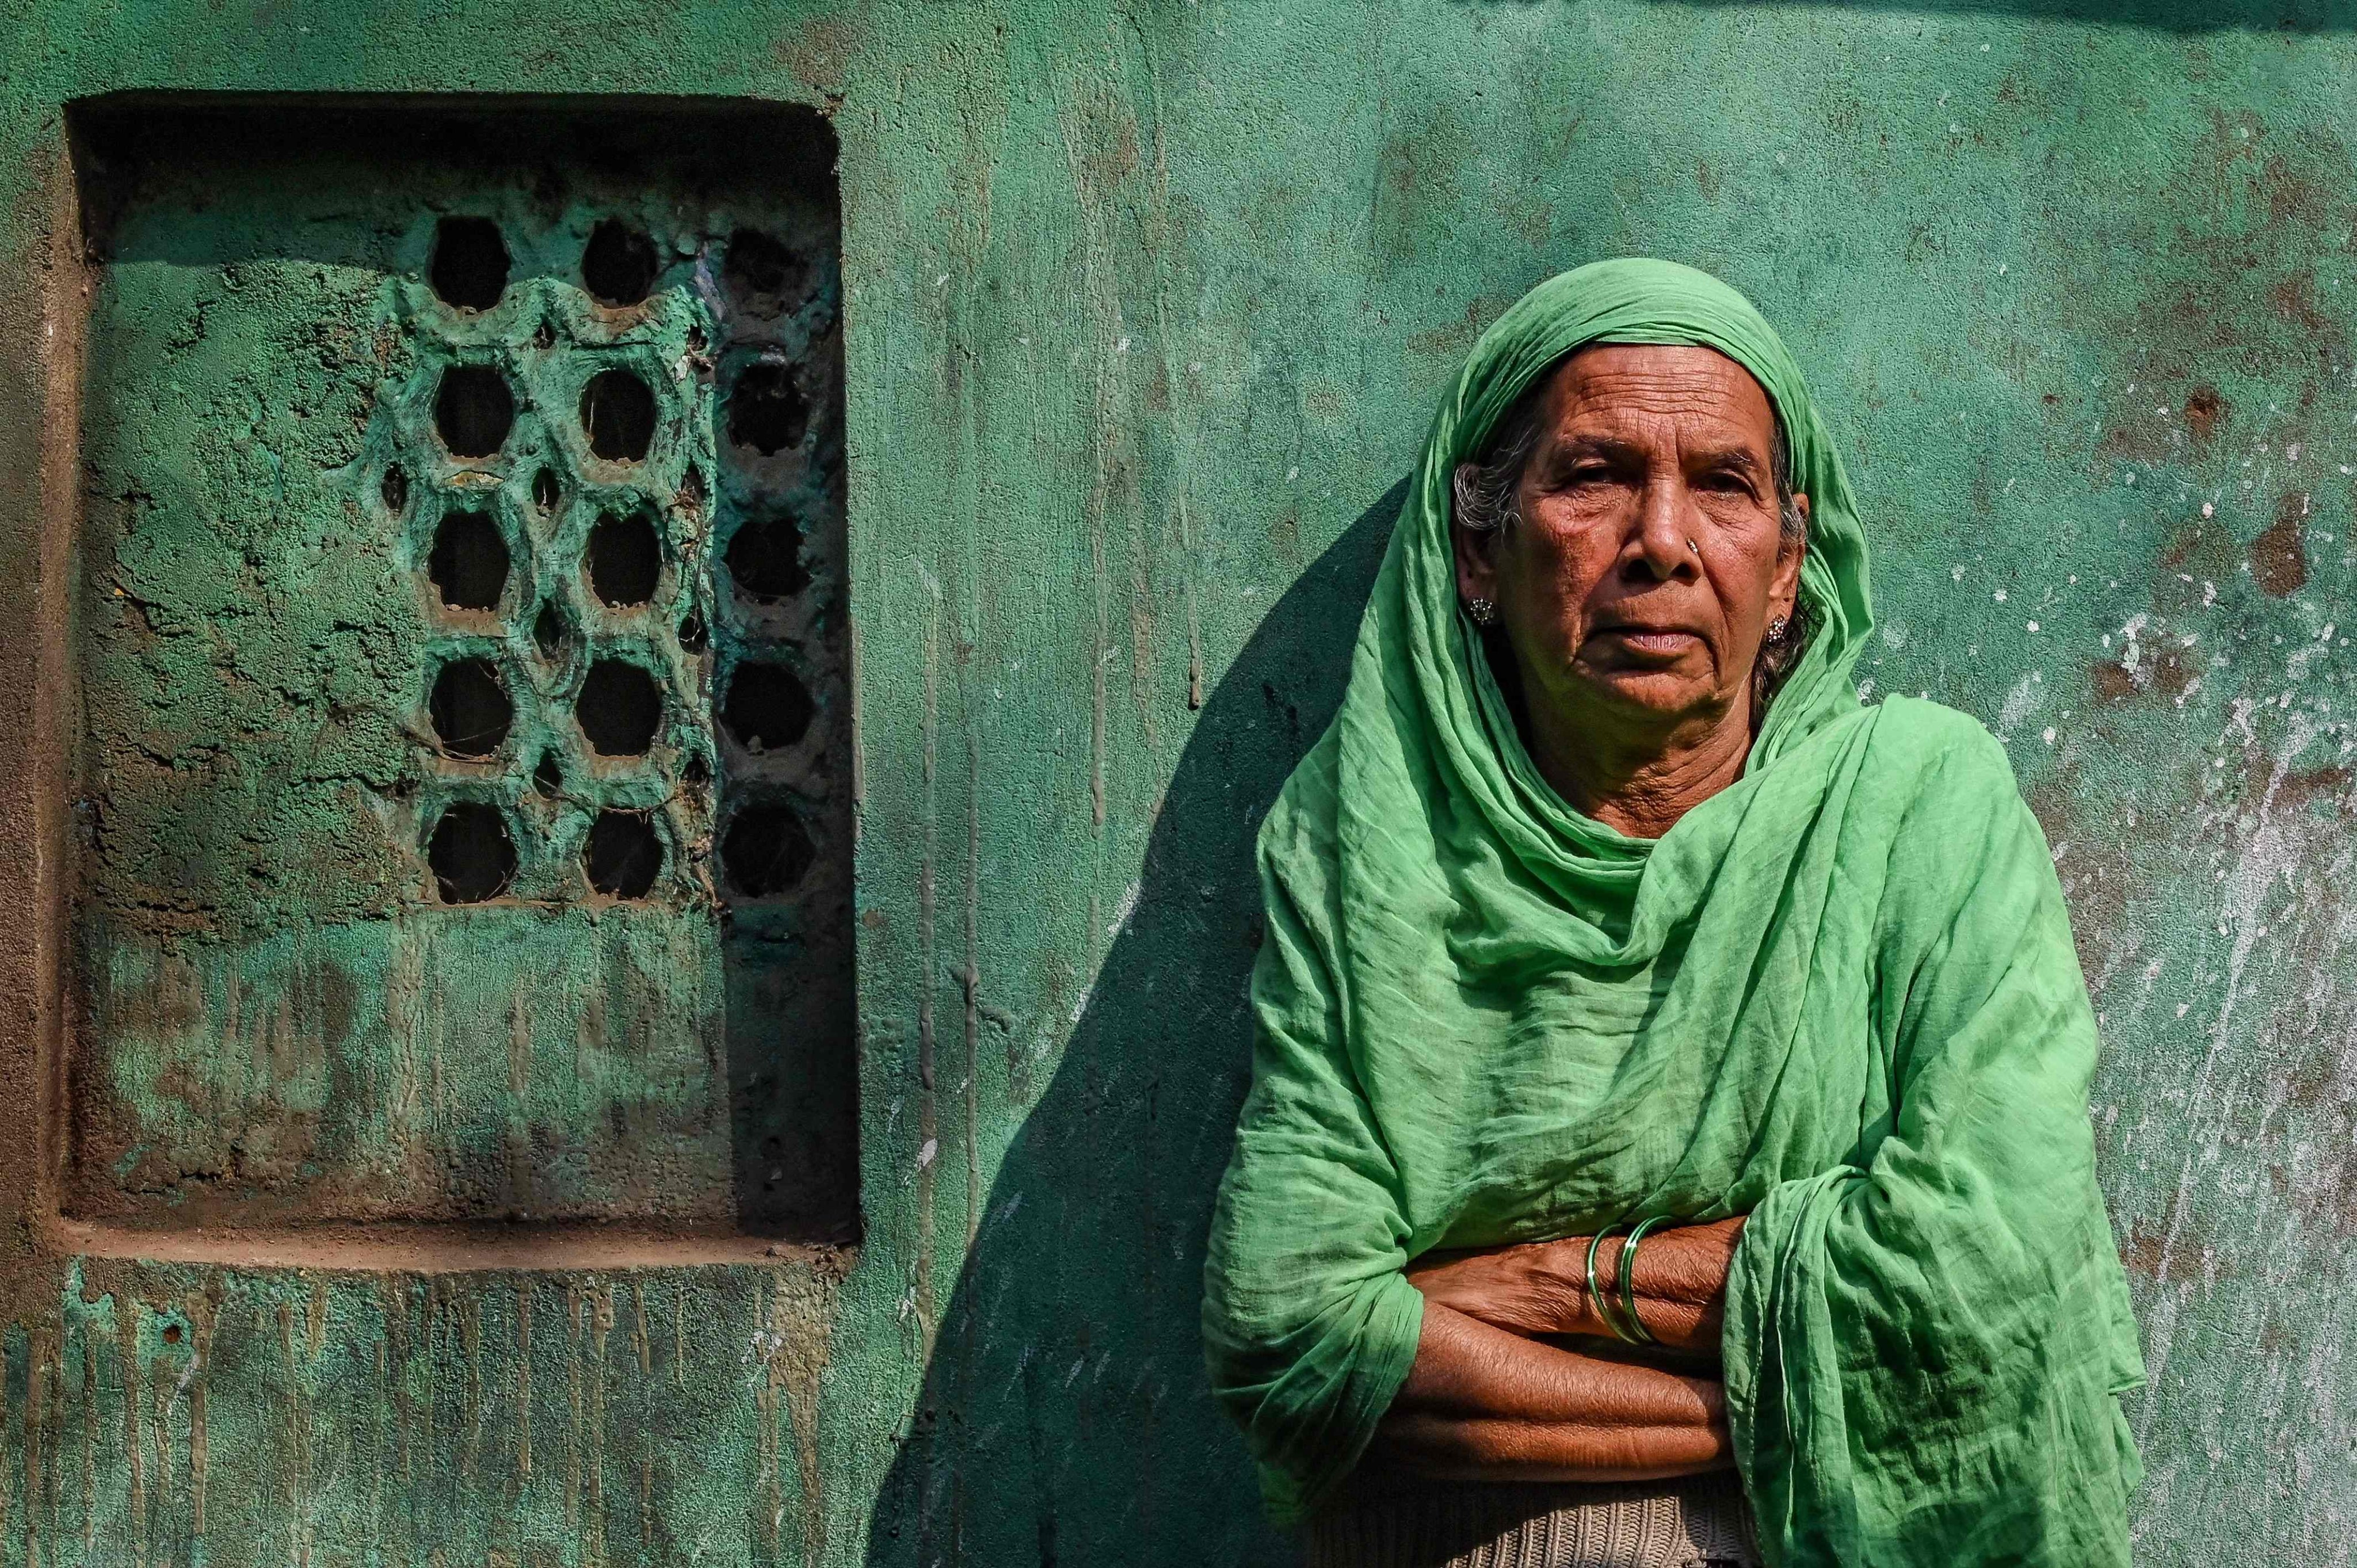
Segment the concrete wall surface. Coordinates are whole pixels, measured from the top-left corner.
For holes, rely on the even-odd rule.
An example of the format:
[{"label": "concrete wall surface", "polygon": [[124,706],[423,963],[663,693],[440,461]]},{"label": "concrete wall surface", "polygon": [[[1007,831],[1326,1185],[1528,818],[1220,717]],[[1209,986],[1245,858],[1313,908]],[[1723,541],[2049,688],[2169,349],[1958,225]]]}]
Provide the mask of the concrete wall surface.
[{"label": "concrete wall surface", "polygon": [[[0,1565],[1286,1563],[1203,1379],[1196,1322],[1204,1226],[1246,1074],[1254,826],[1335,704],[1357,614],[1436,398],[1480,330],[1534,281],[1588,258],[1650,252],[1715,269],[1757,298],[1806,367],[1863,498],[1883,625],[1860,680],[1967,708],[2004,740],[2055,850],[2108,1046],[2095,1101],[2105,1183],[2147,1343],[2137,1551],[2149,1564],[2357,1561],[2357,5],[2014,0],[1918,5],[1558,0],[1022,2],[12,0],[0,16]],[[664,620],[644,641],[677,692],[668,785],[587,759],[600,799],[665,815],[662,906],[439,909],[401,780],[447,778],[526,810],[536,750],[473,768],[414,751],[440,611],[418,595],[425,545],[381,478],[389,442],[425,417],[410,341],[435,214],[496,208],[553,325],[430,352],[601,355],[676,379],[658,441],[668,595],[720,594],[731,516],[759,500],[713,444],[733,388],[729,246],[777,191],[702,186],[835,156],[841,249],[809,274],[811,398],[816,606],[808,623]],[[710,740],[719,690],[761,626],[812,656],[829,800],[852,802],[857,1032],[726,1027],[797,1013],[815,980],[735,984],[731,942],[816,939],[734,916],[712,843],[756,744]],[[617,202],[670,241],[642,330],[579,304],[574,250]],[[370,159],[257,181],[242,161],[311,151],[325,114],[376,126]],[[537,511],[529,473],[484,478],[515,551],[577,537]],[[570,442],[571,372],[531,360],[522,428]],[[109,229],[104,192],[168,190],[170,214]],[[530,667],[531,621],[448,629]],[[819,1104],[856,1062],[856,1220],[849,1134]],[[530,133],[447,132],[452,104],[494,109]],[[132,168],[96,127],[166,124]],[[570,588],[579,636],[640,637]],[[637,188],[605,148],[667,143]],[[832,194],[783,202],[824,250]],[[586,832],[563,803],[515,820]]]}]

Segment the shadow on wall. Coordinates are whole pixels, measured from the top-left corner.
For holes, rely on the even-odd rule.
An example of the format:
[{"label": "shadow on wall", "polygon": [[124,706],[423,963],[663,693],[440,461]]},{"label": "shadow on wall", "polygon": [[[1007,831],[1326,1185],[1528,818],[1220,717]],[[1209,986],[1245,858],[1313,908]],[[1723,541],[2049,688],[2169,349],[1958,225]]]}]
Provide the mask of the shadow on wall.
[{"label": "shadow on wall", "polygon": [[[1802,0],[1805,4],[1827,9],[1901,11],[1934,16],[1988,15],[2046,16],[2084,22],[2125,25],[2170,32],[2266,31],[2316,33],[2357,30],[2357,0]],[[1699,0],[1708,5],[1751,5],[1755,0]]]},{"label": "shadow on wall", "polygon": [[1200,712],[1151,835],[1134,911],[1111,947],[1058,1067],[1007,1151],[985,1207],[981,1229],[941,1319],[915,1416],[877,1502],[867,1560],[876,1564],[1246,1564],[1292,1562],[1292,1549],[1264,1522],[1243,1444],[1209,1393],[1198,1325],[1209,1212],[1249,1076],[1250,1031],[1245,994],[1261,919],[1253,838],[1280,786],[1338,707],[1361,612],[1407,485],[1404,479],[1362,515],[1273,606]]}]

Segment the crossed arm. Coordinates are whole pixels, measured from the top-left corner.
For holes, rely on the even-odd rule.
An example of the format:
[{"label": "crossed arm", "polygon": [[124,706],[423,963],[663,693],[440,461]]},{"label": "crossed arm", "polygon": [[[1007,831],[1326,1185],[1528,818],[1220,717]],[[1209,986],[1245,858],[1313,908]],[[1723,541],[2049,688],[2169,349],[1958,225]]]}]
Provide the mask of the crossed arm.
[{"label": "crossed arm", "polygon": [[[1639,1317],[1661,1348],[1622,1346],[1587,1290],[1587,1237],[1461,1253],[1426,1255],[1407,1274],[1426,1302],[1414,1367],[1377,1432],[1374,1453],[1398,1467],[1429,1476],[1460,1479],[1621,1481],[1697,1474],[1732,1463],[1717,1357],[1727,1273],[1744,1221],[1738,1218],[1649,1234],[1637,1254],[1631,1281]],[[1608,1239],[1598,1251],[1598,1281],[1617,1278],[1619,1240]]]}]

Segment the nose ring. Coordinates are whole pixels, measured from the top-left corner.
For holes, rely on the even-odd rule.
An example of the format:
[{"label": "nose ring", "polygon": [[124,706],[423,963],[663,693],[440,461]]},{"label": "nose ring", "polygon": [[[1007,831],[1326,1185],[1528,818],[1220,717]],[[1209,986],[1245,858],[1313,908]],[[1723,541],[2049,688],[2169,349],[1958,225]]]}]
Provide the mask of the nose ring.
[{"label": "nose ring", "polygon": [[1686,542],[1690,552],[1699,554],[1698,544],[1691,538],[1687,538]]}]

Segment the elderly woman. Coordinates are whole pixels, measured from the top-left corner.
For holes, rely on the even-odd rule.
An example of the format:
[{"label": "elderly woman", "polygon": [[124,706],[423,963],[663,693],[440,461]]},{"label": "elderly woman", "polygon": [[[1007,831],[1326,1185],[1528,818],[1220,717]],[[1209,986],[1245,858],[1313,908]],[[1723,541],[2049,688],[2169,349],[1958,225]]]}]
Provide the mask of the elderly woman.
[{"label": "elderly woman", "polygon": [[2134,1324],[2094,1172],[2086,1097],[2097,1036],[2049,854],[1996,743],[1972,719],[1924,701],[1857,702],[1851,671],[1870,628],[1866,543],[1841,464],[1787,349],[1747,300],[1706,274],[1655,261],[1584,266],[1536,287],[1482,338],[1436,423],[1363,623],[1341,712],[1287,785],[1259,841],[1268,927],[1254,981],[1255,1075],[1211,1234],[1205,1325],[1215,1391],[1243,1428],[1277,1519],[1305,1524],[1311,1563],[1662,1568],[1698,1563],[2088,1566],[2128,1562],[2126,1499],[2139,1465],[2115,1396],[2142,1378]]}]

